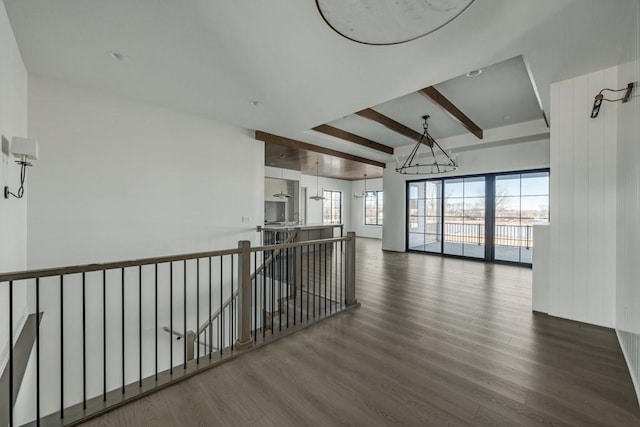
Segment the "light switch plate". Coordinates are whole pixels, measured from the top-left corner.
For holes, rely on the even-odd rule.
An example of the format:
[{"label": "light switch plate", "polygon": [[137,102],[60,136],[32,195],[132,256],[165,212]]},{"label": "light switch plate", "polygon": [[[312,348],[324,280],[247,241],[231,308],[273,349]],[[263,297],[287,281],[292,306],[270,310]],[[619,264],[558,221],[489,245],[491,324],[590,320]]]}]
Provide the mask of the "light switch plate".
[{"label": "light switch plate", "polygon": [[10,143],[8,139],[3,136],[5,135],[1,135],[1,147],[2,153],[3,153],[8,156],[10,155]]}]

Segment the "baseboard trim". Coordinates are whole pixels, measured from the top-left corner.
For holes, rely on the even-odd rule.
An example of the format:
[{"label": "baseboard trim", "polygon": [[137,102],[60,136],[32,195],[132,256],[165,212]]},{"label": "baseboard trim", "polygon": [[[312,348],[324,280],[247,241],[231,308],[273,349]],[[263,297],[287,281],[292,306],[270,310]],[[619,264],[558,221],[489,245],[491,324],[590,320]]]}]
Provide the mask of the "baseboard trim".
[{"label": "baseboard trim", "polygon": [[640,407],[640,386],[637,381],[633,373],[632,367],[625,346],[623,345],[623,341],[621,338],[620,333],[616,328],[615,332],[624,357],[625,361],[627,365],[636,394],[638,401]]}]

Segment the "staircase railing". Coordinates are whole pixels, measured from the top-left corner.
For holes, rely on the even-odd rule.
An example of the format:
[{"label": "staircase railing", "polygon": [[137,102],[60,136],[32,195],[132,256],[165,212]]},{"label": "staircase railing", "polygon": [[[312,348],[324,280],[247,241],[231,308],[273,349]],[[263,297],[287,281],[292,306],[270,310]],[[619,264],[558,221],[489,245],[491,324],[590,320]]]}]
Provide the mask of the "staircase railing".
[{"label": "staircase railing", "polygon": [[[238,290],[234,290],[232,297],[228,298],[221,307],[214,312],[211,317],[200,326],[196,332],[196,336],[203,336],[206,338],[206,332],[212,328],[213,324],[217,322],[226,309],[228,309],[231,304],[234,303],[238,295]],[[251,281],[255,280],[256,276],[264,271],[280,254],[280,249],[276,249],[268,257],[255,271],[251,273]],[[290,232],[287,238],[282,244],[287,244],[293,242],[298,235],[297,229],[291,232]],[[176,333],[176,331],[172,331],[166,327],[165,332]],[[182,337],[183,335],[178,332],[178,336]]]},{"label": "staircase railing", "polygon": [[[0,314],[8,319],[1,322],[10,325],[7,342],[14,343],[14,304],[23,304],[18,295],[27,296],[25,306],[42,315],[41,322],[27,327],[34,329],[35,342],[24,380],[34,382],[18,392],[13,383],[6,390],[11,399],[6,405],[10,413],[10,427],[27,423],[65,425],[92,417],[159,388],[209,368],[252,347],[266,344],[274,338],[301,328],[346,309],[358,306],[355,297],[355,234],[349,233],[348,237],[254,247],[242,240],[235,249],[108,263],[0,274]],[[11,372],[24,361],[18,361],[12,351],[5,368]],[[172,334],[161,332],[164,324]],[[215,320],[218,328],[209,327]]]}]

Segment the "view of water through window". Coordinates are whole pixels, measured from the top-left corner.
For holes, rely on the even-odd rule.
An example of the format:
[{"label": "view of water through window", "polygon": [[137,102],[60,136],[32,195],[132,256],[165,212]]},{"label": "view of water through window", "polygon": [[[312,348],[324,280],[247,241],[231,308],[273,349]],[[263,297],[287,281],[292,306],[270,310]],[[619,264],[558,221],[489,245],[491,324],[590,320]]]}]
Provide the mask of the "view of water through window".
[{"label": "view of water through window", "polygon": [[549,170],[521,172],[464,177],[432,179],[407,183],[407,249],[426,252],[528,264],[532,264],[533,242],[533,224],[549,221]]}]

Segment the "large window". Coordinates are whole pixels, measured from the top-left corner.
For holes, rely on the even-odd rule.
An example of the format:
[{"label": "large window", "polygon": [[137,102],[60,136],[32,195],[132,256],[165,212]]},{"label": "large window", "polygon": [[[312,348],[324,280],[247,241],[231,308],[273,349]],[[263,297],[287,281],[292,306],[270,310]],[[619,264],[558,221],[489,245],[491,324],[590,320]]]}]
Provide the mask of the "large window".
[{"label": "large window", "polygon": [[407,183],[407,249],[418,251],[478,258],[490,261],[496,260],[528,264],[532,263],[533,240],[532,227],[535,223],[549,221],[549,170],[544,170],[461,177],[432,179]]},{"label": "large window", "polygon": [[324,190],[323,195],[324,198],[323,203],[323,224],[341,224],[342,204],[342,194],[340,191]]},{"label": "large window", "polygon": [[549,221],[549,171],[541,172],[504,174],[496,176],[495,181],[495,259],[500,260],[532,264],[532,225],[537,222]]},{"label": "large window", "polygon": [[409,216],[408,227],[408,249],[430,252],[440,253],[442,249],[442,229],[441,225],[442,207],[442,184],[441,180],[426,181],[409,183],[408,196],[409,203],[408,212]]},{"label": "large window", "polygon": [[444,226],[443,230],[444,242],[443,253],[448,254],[480,258],[485,258],[484,236],[485,232],[485,176],[473,177],[444,179]]},{"label": "large window", "polygon": [[365,197],[365,210],[364,225],[383,225],[383,191],[367,191]]}]

